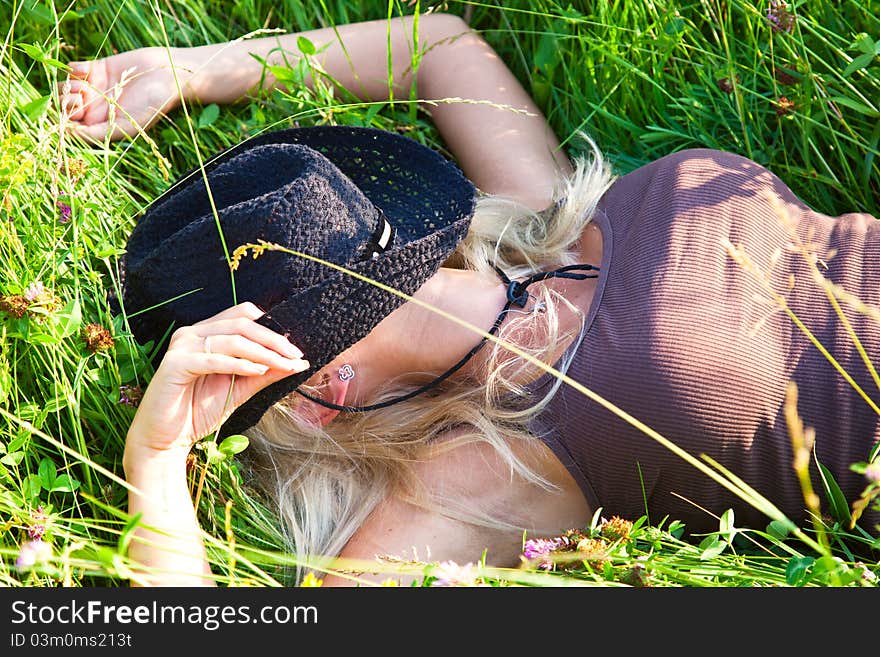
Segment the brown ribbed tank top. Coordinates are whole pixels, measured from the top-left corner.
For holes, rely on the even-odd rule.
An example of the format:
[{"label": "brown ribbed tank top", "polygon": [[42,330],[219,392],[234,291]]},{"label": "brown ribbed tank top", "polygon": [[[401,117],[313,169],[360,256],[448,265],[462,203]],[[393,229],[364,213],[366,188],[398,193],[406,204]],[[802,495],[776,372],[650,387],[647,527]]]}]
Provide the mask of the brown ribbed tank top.
[{"label": "brown ribbed tank top", "polygon": [[[707,454],[759,491],[794,521],[804,521],[806,505],[792,465],[793,453],[783,409],[786,387],[791,379],[799,386],[798,410],[806,425],[816,429],[815,456],[833,473],[850,503],[862,493],[868,480],[850,470],[850,464],[865,461],[880,435],[880,418],[773,300],[761,282],[732,257],[724,240],[741,247],[769,283],[873,401],[880,403],[880,391],[824,293],[811,278],[805,257],[790,247],[795,241],[766,194],[780,199],[795,221],[795,232],[828,266],[823,275],[866,303],[880,306],[880,222],[865,213],[830,217],[808,209],[772,172],[741,156],[705,149],[693,149],[666,156],[618,179],[604,196],[595,218],[604,239],[601,272],[587,317],[584,335],[566,373],[572,378],[641,421],[695,457]],[[534,430],[553,449],[579,483],[592,508],[634,520],[647,513],[651,522],[682,520],[690,532],[718,530],[717,516],[732,507],[736,525],[764,529],[769,519],[655,440],[564,383],[535,423]],[[880,322],[841,304],[876,368],[880,366]],[[860,524],[875,534],[879,514],[868,512]],[[546,376],[535,385],[537,393],[552,382]]]}]

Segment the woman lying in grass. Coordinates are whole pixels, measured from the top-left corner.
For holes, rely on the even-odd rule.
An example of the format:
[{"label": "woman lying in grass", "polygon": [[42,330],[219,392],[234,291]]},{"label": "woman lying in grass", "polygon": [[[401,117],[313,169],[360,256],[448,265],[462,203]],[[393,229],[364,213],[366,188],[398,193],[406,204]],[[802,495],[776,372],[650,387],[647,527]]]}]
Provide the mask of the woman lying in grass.
[{"label": "woman lying in grass", "polygon": [[[200,170],[185,177],[143,215],[129,240],[122,304],[137,340],[162,344],[162,357],[129,431],[124,460],[132,513],[142,513],[142,527],[131,548],[143,584],[212,584],[185,475],[191,445],[209,435],[247,434],[252,471],[274,499],[298,554],[373,559],[376,555],[467,562],[485,556],[494,565],[516,565],[524,536],[551,535],[588,524],[593,515],[681,519],[692,534],[717,529],[719,514],[732,507],[738,526],[764,527],[769,519],[675,451],[709,456],[762,494],[797,524],[824,512],[799,477],[808,468],[817,491],[821,464],[839,485],[863,528],[875,533],[879,515],[860,496],[877,483],[876,466],[852,470],[875,452],[880,428],[874,365],[880,355],[880,225],[869,214],[822,215],[809,209],[771,172],[740,156],[701,148],[672,154],[615,180],[599,152],[570,161],[534,103],[488,45],[456,17],[434,13],[420,18],[417,88],[420,100],[465,99],[429,105],[432,118],[461,169],[404,136],[367,129],[320,126],[267,133],[223,153],[207,167],[208,195]],[[274,85],[255,56],[275,64],[297,57],[297,34],[187,49],[141,49],[74,66],[64,101],[81,136],[95,140],[135,135],[181,102],[232,103],[260,84]],[[368,100],[405,97],[413,80],[409,17],[307,32],[320,66],[336,84]],[[792,444],[794,412],[816,433]],[[826,296],[825,281],[839,285],[843,319]],[[411,302],[365,281],[365,277],[414,296]],[[567,373],[571,383],[561,383],[545,366]],[[339,573],[325,584],[350,584],[351,578]],[[311,257],[354,271],[351,276]]]}]

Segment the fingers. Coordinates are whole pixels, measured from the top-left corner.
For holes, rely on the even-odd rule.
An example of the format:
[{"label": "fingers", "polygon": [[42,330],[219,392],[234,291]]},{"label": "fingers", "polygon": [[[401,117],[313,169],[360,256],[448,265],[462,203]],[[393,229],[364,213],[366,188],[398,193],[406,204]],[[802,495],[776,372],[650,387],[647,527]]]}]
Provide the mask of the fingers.
[{"label": "fingers", "polygon": [[294,347],[288,343],[290,348],[281,353],[241,334],[228,334],[210,332],[196,345],[196,349],[201,349],[203,353],[209,348],[208,354],[221,354],[264,365],[271,369],[293,372],[303,371],[308,368],[308,363],[302,359],[302,354]]},{"label": "fingers", "polygon": [[193,324],[199,335],[210,335],[224,333],[240,333],[290,358],[298,359],[303,357],[301,350],[291,344],[288,338],[255,322],[265,314],[260,308],[251,302],[244,302],[227,309],[209,318]]},{"label": "fingers", "polygon": [[59,105],[61,110],[67,115],[70,120],[76,121],[80,121],[85,118],[87,103],[86,97],[88,90],[80,80],[74,80],[61,83],[59,83]]},{"label": "fingers", "polygon": [[220,319],[224,319],[242,317],[254,320],[259,319],[264,313],[260,308],[253,303],[248,301],[236,305],[226,309],[215,315],[199,322],[195,323],[194,326],[198,326]]},{"label": "fingers", "polygon": [[311,364],[303,358],[303,353],[284,336],[256,322],[263,312],[252,303],[243,303],[225,310],[212,317],[192,325],[180,328],[172,334],[166,359],[172,370],[184,375],[182,380],[194,376],[212,374],[237,374],[243,376],[254,376],[267,374],[279,378],[308,370]]},{"label": "fingers", "polygon": [[91,73],[94,63],[91,61],[73,61],[68,63],[69,71],[68,71],[70,79],[83,80],[87,80]]},{"label": "fingers", "polygon": [[109,125],[106,121],[100,123],[91,125],[80,123],[72,123],[68,124],[68,129],[72,132],[86,141],[93,144],[97,144],[103,141],[107,135],[109,129]]},{"label": "fingers", "polygon": [[208,320],[174,331],[169,346],[169,353],[180,351],[190,354],[222,355],[264,365],[268,368],[289,372],[303,371],[309,367],[300,350],[282,335],[254,321],[253,317],[262,313],[252,305],[238,306],[227,310]]},{"label": "fingers", "polygon": [[72,122],[68,124],[68,129],[81,138],[86,141],[93,144],[101,144],[108,136],[111,141],[115,141],[127,136],[131,137],[138,133],[138,129],[128,121],[115,122],[112,127],[108,121],[102,121],[102,122],[91,124],[79,122]]},{"label": "fingers", "polygon": [[234,375],[247,378],[257,377],[260,387],[270,384],[271,380],[261,380],[267,377],[276,380],[308,370],[311,363],[302,359],[287,359],[273,352],[266,350],[255,344],[249,344],[243,339],[226,340],[215,336],[211,337],[211,353],[206,353],[203,349],[204,339],[192,335],[185,348],[181,346],[167,352],[159,369],[163,373],[162,377],[168,384],[187,385],[200,376],[219,375]]},{"label": "fingers", "polygon": [[89,143],[97,144],[107,139],[113,141],[137,135],[140,131],[148,128],[155,115],[151,116],[147,110],[136,106],[124,111],[124,104],[119,104],[113,121],[109,121],[111,114],[111,106],[121,102],[117,99],[108,97],[111,85],[109,80],[106,60],[94,60],[85,62],[70,62],[67,80],[58,83],[60,109],[66,114],[69,121],[66,125],[70,131]]},{"label": "fingers", "polygon": [[[207,336],[212,336],[212,345],[217,343],[214,337],[227,336],[231,337],[238,336],[245,338],[290,359],[298,359],[303,357],[303,353],[284,336],[250,319],[242,318],[218,319],[208,323],[191,326],[180,330],[184,335],[189,334],[196,335],[201,339]],[[227,345],[232,343],[225,341]]]},{"label": "fingers", "polygon": [[275,367],[269,364],[244,359],[221,353],[213,352],[209,354],[201,353],[192,353],[176,357],[181,359],[180,363],[182,370],[191,376],[204,376],[214,374],[223,374],[250,377],[265,375],[272,370],[283,376],[287,376],[307,370],[309,366],[308,361],[290,361],[291,366]]}]

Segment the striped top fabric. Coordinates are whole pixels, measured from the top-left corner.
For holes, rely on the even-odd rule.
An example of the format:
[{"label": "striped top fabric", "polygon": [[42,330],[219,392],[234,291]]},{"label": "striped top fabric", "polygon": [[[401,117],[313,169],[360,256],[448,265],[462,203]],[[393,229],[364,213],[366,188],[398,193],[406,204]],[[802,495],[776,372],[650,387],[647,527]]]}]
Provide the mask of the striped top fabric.
[{"label": "striped top fabric", "polygon": [[[601,227],[603,242],[601,272],[583,336],[567,372],[570,377],[696,458],[706,454],[765,496],[792,520],[804,522],[807,508],[793,466],[793,450],[783,409],[787,385],[794,380],[798,389],[797,409],[805,425],[815,430],[815,455],[810,470],[817,476],[816,459],[832,472],[850,504],[865,490],[867,479],[849,470],[852,463],[864,462],[880,436],[880,414],[844,378],[783,309],[781,299],[875,404],[880,404],[880,390],[845,327],[811,272],[811,256],[822,275],[864,303],[880,309],[880,221],[864,212],[832,217],[810,210],[775,174],[742,156],[706,149],[691,149],[663,157],[618,179],[603,198],[594,221]],[[634,425],[564,383],[534,424],[534,431],[553,449],[579,483],[593,509],[633,520],[647,513],[651,522],[681,520],[690,533],[718,530],[718,516],[733,508],[735,525],[764,529],[770,519]],[[841,301],[840,306],[875,367],[880,367],[880,320]],[[859,524],[877,534],[878,514],[868,511]],[[535,394],[545,392],[552,380],[545,376],[535,384]],[[825,500],[819,480],[814,475],[815,491]]]}]

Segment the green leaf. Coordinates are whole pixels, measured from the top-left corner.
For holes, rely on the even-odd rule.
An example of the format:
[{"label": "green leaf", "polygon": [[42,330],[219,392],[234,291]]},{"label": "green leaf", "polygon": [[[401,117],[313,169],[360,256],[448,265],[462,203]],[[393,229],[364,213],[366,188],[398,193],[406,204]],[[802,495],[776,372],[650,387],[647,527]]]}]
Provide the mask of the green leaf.
[{"label": "green leaf", "polygon": [[16,437],[11,440],[7,446],[7,451],[12,452],[17,451],[24,446],[31,434],[27,430],[20,429],[17,433]]},{"label": "green leaf", "polygon": [[685,20],[679,17],[675,17],[664,24],[664,32],[671,37],[679,34],[685,30]]},{"label": "green leaf", "polygon": [[9,453],[0,458],[0,463],[11,466],[16,466],[20,463],[24,456],[24,452],[19,451],[17,452]]},{"label": "green leaf", "polygon": [[211,440],[207,440],[198,444],[198,448],[203,450],[206,452],[206,456],[209,463],[217,463],[221,462],[227,458],[227,454],[219,450],[215,441]]},{"label": "green leaf", "polygon": [[300,51],[304,54],[310,56],[316,54],[316,49],[313,43],[307,38],[303,36],[299,36],[297,40],[297,46]]},{"label": "green leaf", "polygon": [[53,13],[49,8],[36,2],[26,3],[22,8],[24,15],[37,22],[55,26],[55,19]]},{"label": "green leaf", "polygon": [[198,128],[204,128],[214,123],[219,116],[220,111],[219,106],[215,103],[211,103],[203,108],[198,120]]},{"label": "green leaf", "polygon": [[55,413],[59,410],[66,407],[68,405],[68,401],[62,396],[57,396],[49,401],[45,406],[45,410],[50,414]]},{"label": "green leaf", "polygon": [[20,106],[20,110],[32,121],[43,115],[47,108],[51,99],[51,95],[46,95],[31,101],[25,104]]},{"label": "green leaf", "polygon": [[284,83],[295,83],[295,86],[299,86],[302,82],[303,79],[301,74],[293,68],[281,66],[268,66],[268,70],[277,81]]},{"label": "green leaf", "polygon": [[55,479],[50,491],[72,492],[79,487],[80,483],[66,474],[62,474]]},{"label": "green leaf", "polygon": [[856,57],[848,65],[843,72],[843,76],[846,77],[850,75],[854,72],[870,65],[876,55],[875,54],[872,48],[872,52],[863,54]]},{"label": "green leaf", "polygon": [[20,44],[20,46],[28,56],[37,61],[53,67],[61,68],[66,70],[69,67],[65,63],[50,57],[38,44],[34,43],[35,44]]},{"label": "green leaf", "polygon": [[829,504],[831,516],[843,524],[848,524],[851,517],[849,505],[845,496],[828,468],[819,462],[818,464],[822,477],[822,484]]},{"label": "green leaf", "polygon": [[864,104],[847,97],[841,96],[830,96],[827,101],[843,105],[872,118],[880,117],[880,112],[871,108]]},{"label": "green leaf", "polygon": [[789,525],[783,521],[775,520],[769,523],[767,527],[767,532],[775,538],[781,539],[786,538],[789,534]]},{"label": "green leaf", "polygon": [[37,61],[41,61],[45,55],[42,49],[39,45],[35,44],[31,44],[21,43],[20,46],[28,56]]},{"label": "green leaf", "polygon": [[722,515],[720,519],[720,526],[719,533],[728,543],[732,541],[737,531],[734,525],[734,511],[731,509],[727,509]]},{"label": "green leaf", "polygon": [[73,299],[65,305],[63,309],[52,316],[56,337],[62,339],[70,336],[79,330],[82,322],[81,308],[78,299]]},{"label": "green leaf", "polygon": [[542,72],[549,77],[558,64],[560,57],[557,34],[547,33],[540,38],[534,57],[534,69]]},{"label": "green leaf", "polygon": [[32,473],[26,476],[22,482],[22,494],[28,499],[34,499],[39,497],[42,487],[40,479],[38,475]]},{"label": "green leaf", "polygon": [[59,344],[60,340],[55,336],[40,333],[32,332],[29,337],[27,341],[32,344],[55,345]]},{"label": "green leaf", "polygon": [[857,35],[855,40],[849,45],[849,49],[857,49],[864,53],[874,53],[876,47],[880,47],[880,41],[876,44],[867,33],[862,32]]},{"label": "green leaf", "polygon": [[247,448],[249,444],[249,439],[243,435],[230,435],[221,442],[218,449],[223,453],[230,456],[241,452]]},{"label": "green leaf", "polygon": [[384,103],[377,103],[379,102],[369,105],[366,113],[365,113],[362,125],[366,127],[370,126],[375,118],[379,113],[387,105]]},{"label": "green leaf", "polygon": [[833,583],[836,578],[844,576],[846,567],[839,558],[829,556],[823,556],[816,559],[812,569],[812,574],[815,579],[819,580],[823,583]]},{"label": "green leaf", "polygon": [[813,557],[794,557],[788,563],[786,569],[786,582],[791,586],[801,586],[809,580],[809,571],[815,561]]},{"label": "green leaf", "polygon": [[715,534],[704,539],[699,546],[702,551],[699,558],[704,561],[713,559],[723,553],[727,547],[727,543],[723,541]]},{"label": "green leaf", "polygon": [[137,513],[127,521],[120,534],[118,541],[118,550],[120,554],[127,554],[129,544],[134,535],[135,531],[140,524],[142,513]]},{"label": "green leaf", "polygon": [[40,481],[43,488],[48,491],[52,490],[56,477],[57,472],[56,467],[52,461],[49,458],[45,457],[41,461],[38,467],[38,472]]}]

